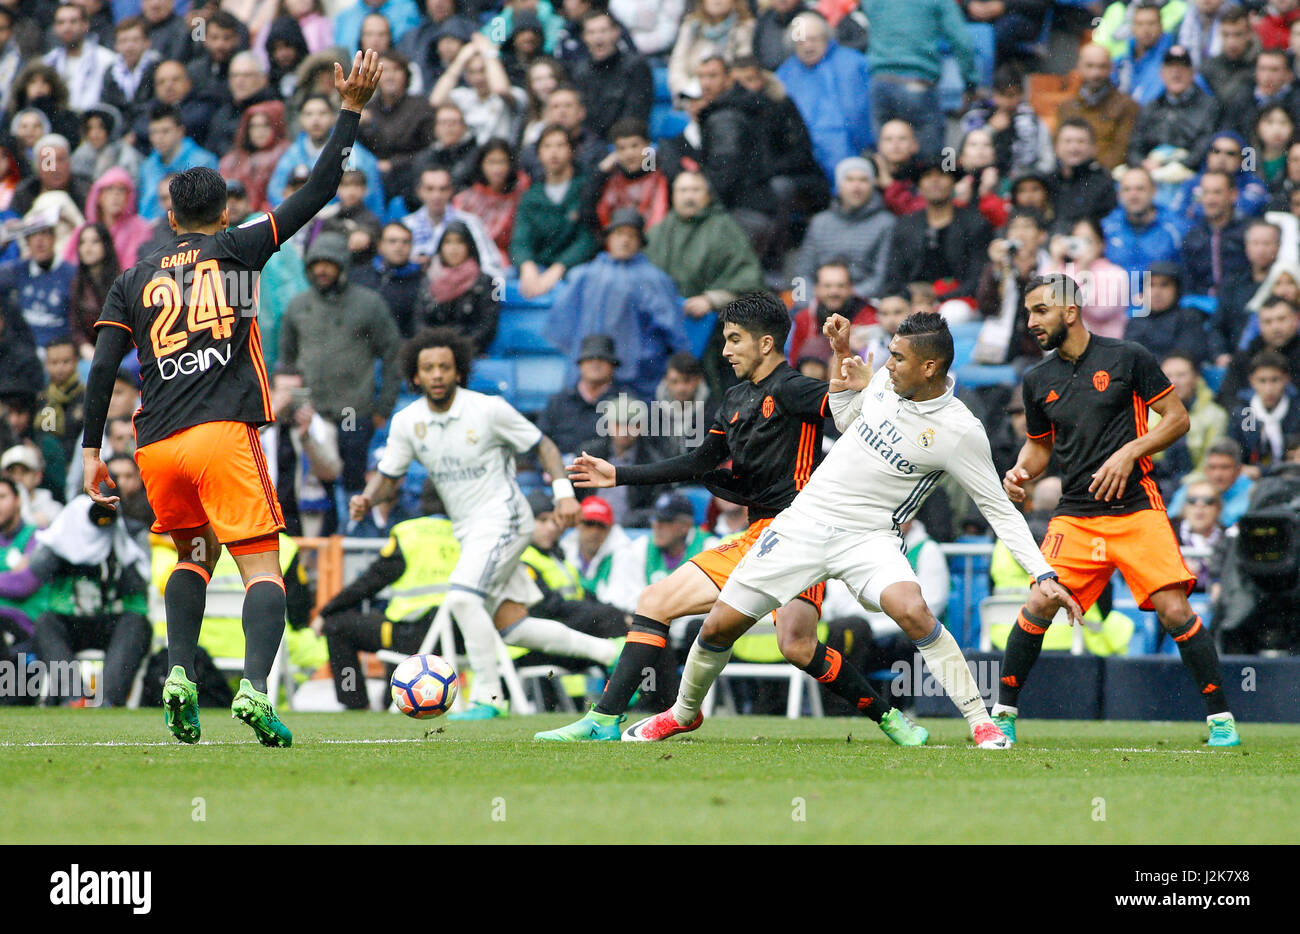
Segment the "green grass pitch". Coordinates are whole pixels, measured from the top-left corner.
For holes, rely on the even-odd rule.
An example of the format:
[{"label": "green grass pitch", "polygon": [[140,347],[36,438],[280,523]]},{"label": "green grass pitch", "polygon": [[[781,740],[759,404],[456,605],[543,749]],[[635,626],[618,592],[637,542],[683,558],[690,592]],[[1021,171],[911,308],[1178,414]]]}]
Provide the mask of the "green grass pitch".
[{"label": "green grass pitch", "polygon": [[1021,745],[1008,752],[976,751],[958,720],[931,720],[932,748],[897,749],[866,719],[715,718],[694,735],[662,743],[553,745],[532,742],[532,732],[566,722],[557,714],[482,723],[419,722],[391,714],[285,714],[296,738],[292,750],[263,749],[224,709],[203,711],[204,743],[191,748],[171,741],[158,711],[37,710],[0,709],[0,843],[470,842],[475,843],[624,842],[1293,843],[1300,820],[1300,725],[1241,724],[1245,746],[1235,750],[1208,750],[1204,722],[1165,723],[1020,721]]}]

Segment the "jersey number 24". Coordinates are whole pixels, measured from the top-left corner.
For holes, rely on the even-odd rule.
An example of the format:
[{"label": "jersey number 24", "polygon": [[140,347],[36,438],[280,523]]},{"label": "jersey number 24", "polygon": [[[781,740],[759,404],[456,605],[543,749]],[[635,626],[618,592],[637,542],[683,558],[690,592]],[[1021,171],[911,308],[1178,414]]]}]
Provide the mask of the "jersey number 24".
[{"label": "jersey number 24", "polygon": [[152,347],[155,359],[183,350],[188,345],[190,333],[209,330],[213,340],[231,338],[236,313],[227,303],[222,279],[216,259],[203,260],[195,266],[186,317],[186,330],[174,330],[183,304],[180,285],[175,277],[161,276],[153,279],[146,286],[143,293],[143,302],[147,308],[162,307],[150,330]]}]

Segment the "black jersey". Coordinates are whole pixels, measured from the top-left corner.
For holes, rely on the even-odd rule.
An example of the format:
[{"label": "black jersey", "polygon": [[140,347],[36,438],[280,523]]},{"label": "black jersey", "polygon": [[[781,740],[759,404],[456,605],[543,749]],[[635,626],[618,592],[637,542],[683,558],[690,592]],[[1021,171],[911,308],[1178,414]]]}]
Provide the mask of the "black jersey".
[{"label": "black jersey", "polygon": [[[195,425],[213,421],[237,421],[259,426],[275,420],[257,320],[257,281],[261,269],[282,244],[323,208],[334,195],[358,128],[358,114],[343,110],[306,184],[271,212],[213,234],[182,233],[123,273],[111,286],[97,325],[127,330],[139,353],[143,402],[134,419],[138,446],[143,446]],[[86,443],[97,448],[103,421],[87,402]],[[94,398],[102,402],[104,374],[98,376]]]},{"label": "black jersey", "polygon": [[1092,335],[1080,359],[1070,362],[1053,353],[1024,374],[1023,391],[1028,437],[1035,439],[1050,437],[1062,472],[1063,495],[1056,515],[1083,516],[1124,515],[1145,509],[1165,510],[1164,503],[1151,473],[1153,465],[1149,456],[1137,460],[1122,495],[1108,502],[1098,501],[1088,489],[1093,475],[1120,447],[1147,433],[1148,407],[1173,389],[1152,353],[1137,343]]},{"label": "black jersey", "polygon": [[129,329],[137,346],[142,378],[142,405],[134,420],[140,447],[197,424],[221,419],[261,425],[274,420],[257,319],[256,294],[258,273],[279,247],[273,215],[264,215],[251,223],[212,235],[188,234],[176,236],[168,246],[137,263],[112,284],[97,326],[112,325]]},{"label": "black jersey", "polygon": [[[713,493],[733,503],[749,507],[749,521],[773,517],[790,504],[821,461],[824,426],[829,407],[827,383],[800,374],[783,361],[757,384],[747,380],[731,387],[724,393],[714,422],[698,449],[654,464],[619,466],[616,471],[616,483],[637,485],[692,481],[701,482]],[[730,467],[719,467],[730,458]]]}]

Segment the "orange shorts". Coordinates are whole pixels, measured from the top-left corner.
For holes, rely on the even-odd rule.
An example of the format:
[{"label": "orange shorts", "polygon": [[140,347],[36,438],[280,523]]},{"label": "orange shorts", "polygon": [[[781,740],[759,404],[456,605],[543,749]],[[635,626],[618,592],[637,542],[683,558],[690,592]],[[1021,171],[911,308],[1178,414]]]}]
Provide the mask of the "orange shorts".
[{"label": "orange shorts", "polygon": [[210,523],[220,543],[227,544],[272,534],[284,530],[284,521],[256,428],[249,424],[231,421],[216,421],[196,425],[138,449],[135,455],[148,500],[157,517],[151,531],[161,533],[198,528]]},{"label": "orange shorts", "polygon": [[[733,571],[757,540],[762,532],[772,521],[771,517],[754,521],[740,536],[701,553],[689,560],[702,570],[721,591]],[[814,585],[797,596],[814,605],[820,615],[825,593],[825,582]]]},{"label": "orange shorts", "polygon": [[1051,519],[1042,547],[1042,552],[1064,586],[1070,589],[1085,611],[1095,602],[1116,568],[1122,573],[1141,609],[1151,610],[1150,595],[1166,586],[1183,585],[1190,594],[1196,578],[1183,561],[1180,545],[1164,510],[1145,509],[1128,515],[1092,517],[1057,516]]}]

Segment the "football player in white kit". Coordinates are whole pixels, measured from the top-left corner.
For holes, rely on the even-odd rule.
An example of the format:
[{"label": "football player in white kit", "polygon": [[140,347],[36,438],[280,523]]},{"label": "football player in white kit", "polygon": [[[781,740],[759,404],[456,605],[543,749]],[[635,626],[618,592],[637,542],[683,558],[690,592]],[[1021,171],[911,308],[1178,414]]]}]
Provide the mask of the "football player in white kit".
[{"label": "football player in white kit", "polygon": [[699,727],[701,702],[729,657],[732,645],[753,623],[809,586],[832,576],[843,580],[866,609],[888,613],[908,635],[969,724],[979,748],[1008,748],[1008,740],[991,720],[956,639],[931,614],[905,553],[900,527],[915,515],[944,472],[954,475],[1044,594],[1079,620],[1079,608],[1041,554],[1023,518],[1004,496],[982,424],[954,394],[954,380],[947,373],[953,358],[953,339],[942,316],[920,312],[905,319],[890,343],[887,367],[875,373],[848,349],[848,320],[835,314],[824,328],[834,351],[830,403],[836,426],[844,433],[791,505],[776,518],[728,579],[688,655],[675,706],[626,730],[625,741],[658,740]]},{"label": "football player in white kit", "polygon": [[468,709],[449,715],[455,719],[487,719],[504,715],[494,629],[510,644],[553,654],[589,658],[607,667],[613,664],[620,648],[616,642],[579,633],[557,621],[529,616],[527,607],[541,600],[541,594],[519,559],[530,544],[534,521],[529,505],[515,478],[515,456],[536,449],[539,463],[554,479],[555,513],[567,528],[581,512],[556,445],[502,398],[465,389],[473,358],[473,346],[467,338],[450,329],[426,329],[407,342],[402,349],[401,371],[424,395],[392,416],[385,453],[370,484],[349,502],[352,518],[362,519],[376,502],[395,498],[411,460],[416,459],[426,468],[450,518],[462,552],[449,581],[446,605],[461,631],[474,676]]}]

